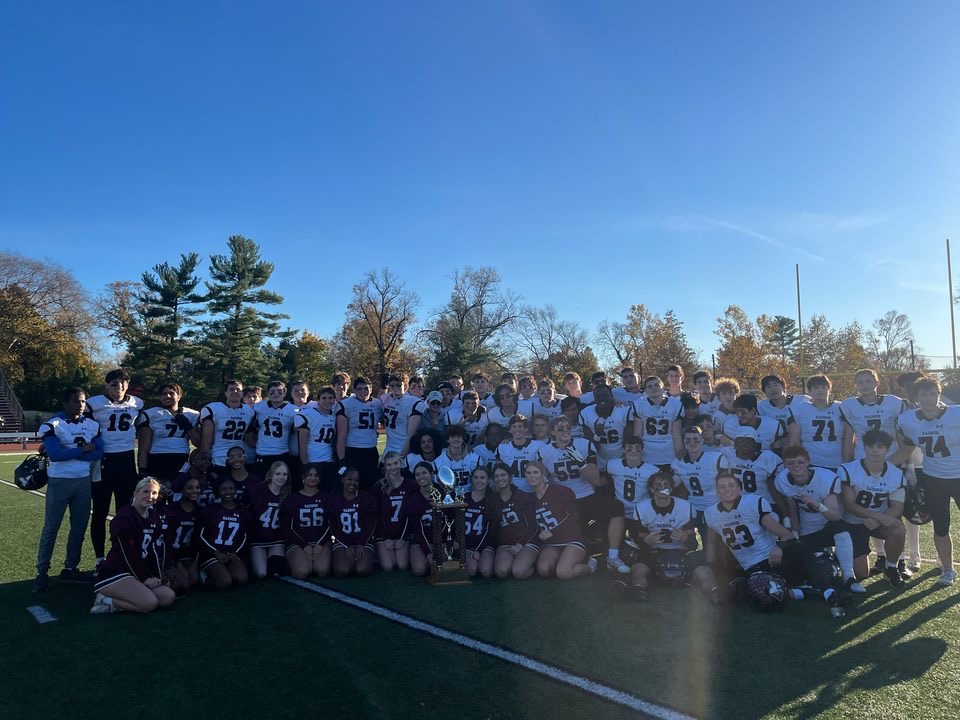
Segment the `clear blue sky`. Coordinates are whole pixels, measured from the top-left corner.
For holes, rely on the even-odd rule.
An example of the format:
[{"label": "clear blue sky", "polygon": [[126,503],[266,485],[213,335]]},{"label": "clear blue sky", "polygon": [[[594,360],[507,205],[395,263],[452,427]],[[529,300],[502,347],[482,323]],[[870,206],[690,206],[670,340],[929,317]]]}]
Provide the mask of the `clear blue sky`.
[{"label": "clear blue sky", "polygon": [[892,307],[909,314],[922,349],[934,357],[950,355],[944,239],[951,236],[960,268],[960,111],[957,3],[603,3],[510,1],[477,3],[422,2],[144,3],[7,2],[0,10],[0,247],[65,263],[93,292],[185,251],[222,252],[229,234],[251,236],[277,268],[271,287],[285,295],[292,325],[330,336],[340,326],[352,284],[367,270],[387,264],[421,292],[421,317],[445,301],[454,268],[490,263],[531,304],[554,303],[563,316],[593,328],[600,319],[622,319],[631,303],[643,302],[658,313],[673,307],[705,360],[715,347],[715,318],[732,302],[751,313],[795,315],[794,263],[801,265],[804,317],[823,311],[837,325],[856,319],[866,325]]}]

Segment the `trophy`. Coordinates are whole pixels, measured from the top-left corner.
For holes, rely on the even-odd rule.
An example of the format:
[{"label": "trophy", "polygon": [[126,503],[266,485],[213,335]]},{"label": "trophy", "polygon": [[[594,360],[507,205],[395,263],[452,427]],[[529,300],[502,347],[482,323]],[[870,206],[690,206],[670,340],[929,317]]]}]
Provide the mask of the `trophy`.
[{"label": "trophy", "polygon": [[443,467],[438,470],[439,487],[433,493],[432,527],[433,535],[432,551],[433,563],[431,567],[430,580],[433,585],[465,584],[470,582],[466,564],[465,510],[467,506],[462,497],[462,487],[456,487],[456,478],[450,467]]}]

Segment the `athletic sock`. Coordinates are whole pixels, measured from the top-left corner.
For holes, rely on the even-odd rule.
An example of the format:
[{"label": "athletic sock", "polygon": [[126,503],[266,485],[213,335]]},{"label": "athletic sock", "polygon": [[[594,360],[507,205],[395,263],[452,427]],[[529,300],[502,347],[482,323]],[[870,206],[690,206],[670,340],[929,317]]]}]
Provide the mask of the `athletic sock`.
[{"label": "athletic sock", "polygon": [[845,580],[854,577],[854,553],[852,539],[848,531],[837,533],[833,536],[836,555],[840,565],[842,575]]},{"label": "athletic sock", "polygon": [[619,548],[609,548],[608,551],[608,557],[610,560],[619,558]]},{"label": "athletic sock", "polygon": [[804,599],[804,594],[800,589],[796,588],[790,588],[790,595],[793,600],[800,601]]}]

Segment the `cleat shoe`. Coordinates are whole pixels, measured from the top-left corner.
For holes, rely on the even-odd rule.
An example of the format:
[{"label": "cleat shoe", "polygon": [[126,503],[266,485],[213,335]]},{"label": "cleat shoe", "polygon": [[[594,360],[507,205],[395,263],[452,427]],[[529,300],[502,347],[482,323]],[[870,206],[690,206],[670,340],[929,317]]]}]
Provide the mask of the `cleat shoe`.
[{"label": "cleat shoe", "polygon": [[596,557],[591,557],[587,559],[586,563],[588,567],[591,574],[595,573],[598,566],[598,562]]},{"label": "cleat shoe", "polygon": [[912,579],[913,573],[907,566],[905,560],[901,558],[897,564],[897,568],[900,575],[906,580]]},{"label": "cleat shoe", "polygon": [[100,593],[97,592],[94,603],[90,610],[90,614],[104,614],[115,613],[118,609],[114,606],[111,598],[106,597]]},{"label": "cleat shoe", "polygon": [[855,577],[850,577],[845,582],[845,588],[848,592],[858,594],[866,593],[866,589],[864,585],[859,582]]},{"label": "cleat shoe", "polygon": [[846,613],[838,592],[834,592],[829,595],[826,600],[831,616],[839,619],[845,617]]},{"label": "cleat shoe", "polygon": [[631,600],[637,602],[644,602],[648,599],[646,587],[632,585],[627,588],[627,597]]},{"label": "cleat shoe", "polygon": [[59,580],[63,582],[76,583],[88,583],[94,581],[93,573],[89,571],[85,572],[80,570],[77,568],[70,569],[64,568],[59,575]]},{"label": "cleat shoe", "polygon": [[619,558],[612,558],[608,557],[606,560],[606,566],[607,570],[613,570],[620,574],[630,574],[630,567]]},{"label": "cleat shoe", "polygon": [[37,593],[46,591],[49,585],[49,578],[48,573],[44,572],[38,574],[33,583],[32,592]]},{"label": "cleat shoe", "polygon": [[883,574],[885,570],[886,566],[886,560],[885,556],[879,555],[876,560],[872,567],[870,568],[869,575],[876,575]]},{"label": "cleat shoe", "polygon": [[955,582],[957,575],[956,571],[953,569],[947,569],[942,571],[940,576],[936,582],[940,587],[946,587],[951,585]]},{"label": "cleat shoe", "polygon": [[901,576],[897,568],[895,567],[886,567],[884,570],[884,575],[889,584],[894,588],[901,588],[905,586],[906,582]]}]

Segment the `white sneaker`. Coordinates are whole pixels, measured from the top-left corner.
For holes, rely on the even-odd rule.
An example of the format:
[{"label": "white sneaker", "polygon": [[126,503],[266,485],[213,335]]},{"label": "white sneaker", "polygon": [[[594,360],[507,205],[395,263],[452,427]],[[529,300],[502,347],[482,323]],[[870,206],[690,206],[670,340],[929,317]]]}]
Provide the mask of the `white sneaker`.
[{"label": "white sneaker", "polygon": [[591,574],[596,572],[598,565],[598,561],[596,557],[591,557],[587,559],[586,563],[590,570]]},{"label": "white sneaker", "polygon": [[630,567],[618,557],[612,559],[608,556],[606,560],[606,566],[608,570],[614,570],[620,574],[630,574]]},{"label": "white sneaker", "polygon": [[107,597],[100,593],[97,592],[94,603],[90,610],[90,614],[105,614],[117,612],[117,608],[113,604],[112,599]]},{"label": "white sneaker", "polygon": [[957,575],[956,570],[952,569],[946,569],[942,571],[940,576],[936,582],[939,586],[946,587],[951,585],[955,582]]}]

